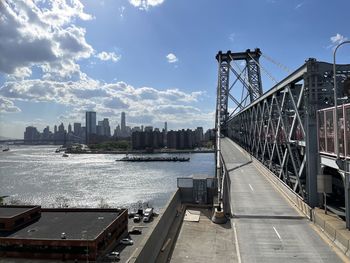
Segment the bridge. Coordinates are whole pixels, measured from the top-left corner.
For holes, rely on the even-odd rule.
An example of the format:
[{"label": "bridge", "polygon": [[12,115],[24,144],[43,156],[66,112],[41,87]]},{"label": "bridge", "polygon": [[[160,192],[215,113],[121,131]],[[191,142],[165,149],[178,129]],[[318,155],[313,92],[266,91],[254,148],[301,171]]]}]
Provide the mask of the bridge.
[{"label": "bridge", "polygon": [[[218,78],[216,112],[216,176],[218,183],[218,196],[215,206],[214,222],[223,223],[229,218],[234,229],[236,241],[236,250],[239,262],[275,262],[288,261],[299,262],[339,262],[339,259],[317,232],[323,232],[339,245],[344,254],[349,251],[350,230],[350,196],[349,192],[350,124],[350,65],[336,65],[336,72],[333,71],[333,64],[318,61],[313,58],[308,59],[303,65],[278,83],[259,61],[262,56],[282,67],[287,68],[265,55],[258,49],[236,53],[219,51],[216,57],[218,64]],[[261,72],[266,73],[276,84],[263,94]],[[242,61],[246,64],[242,70],[240,66]],[[337,88],[334,93],[334,80]]]}]

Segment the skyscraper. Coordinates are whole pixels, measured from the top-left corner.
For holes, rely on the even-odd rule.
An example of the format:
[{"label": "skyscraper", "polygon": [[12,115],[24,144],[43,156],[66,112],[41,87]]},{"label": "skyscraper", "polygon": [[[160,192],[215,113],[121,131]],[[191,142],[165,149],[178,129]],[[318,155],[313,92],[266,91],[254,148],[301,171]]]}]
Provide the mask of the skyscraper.
[{"label": "skyscraper", "polygon": [[91,111],[87,111],[86,114],[86,143],[89,143],[89,139],[92,134],[96,134],[96,112]]},{"label": "skyscraper", "polygon": [[81,134],[81,123],[74,123],[73,127],[74,125],[74,133],[77,137],[78,136]]},{"label": "skyscraper", "polygon": [[126,123],[125,116],[125,112],[122,112],[121,115],[121,133],[124,135],[126,131]]},{"label": "skyscraper", "polygon": [[104,134],[105,136],[110,137],[111,135],[110,127],[108,118],[104,118],[103,120],[103,124]]}]

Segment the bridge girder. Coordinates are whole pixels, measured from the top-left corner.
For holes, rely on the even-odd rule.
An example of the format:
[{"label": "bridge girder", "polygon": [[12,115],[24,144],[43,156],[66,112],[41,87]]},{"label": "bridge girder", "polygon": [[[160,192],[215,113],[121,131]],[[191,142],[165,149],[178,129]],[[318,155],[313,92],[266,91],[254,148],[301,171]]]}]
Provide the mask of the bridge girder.
[{"label": "bridge girder", "polygon": [[[294,191],[300,195],[311,207],[318,206],[317,175],[320,171],[319,160],[317,125],[316,113],[318,109],[329,107],[333,102],[332,64],[322,62],[318,62],[314,59],[309,59],[305,64],[228,120],[227,127],[228,136],[243,147],[272,171]],[[339,72],[350,75],[350,65],[338,65]],[[342,97],[341,90],[338,90],[339,97]]]}]

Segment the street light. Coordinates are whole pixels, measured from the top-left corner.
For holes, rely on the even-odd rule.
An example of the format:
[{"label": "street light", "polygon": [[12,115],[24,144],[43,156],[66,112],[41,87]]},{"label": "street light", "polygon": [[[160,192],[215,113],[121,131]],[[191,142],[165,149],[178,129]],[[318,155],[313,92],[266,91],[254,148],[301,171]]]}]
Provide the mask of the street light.
[{"label": "street light", "polygon": [[338,128],[338,122],[337,97],[337,90],[336,71],[336,53],[339,47],[345,44],[350,44],[350,41],[345,41],[337,45],[333,53],[333,68],[334,86],[334,98],[335,116],[335,136],[334,138],[336,142],[336,148],[337,160],[339,160],[339,155],[340,157],[339,151],[339,147]]},{"label": "street light", "polygon": [[[335,117],[336,120],[335,125],[335,137],[336,145],[335,143],[337,157],[336,162],[340,169],[341,170],[343,170],[344,174],[344,179],[345,201],[345,208],[346,228],[350,230],[350,194],[349,183],[350,185],[349,177],[347,172],[348,168],[346,162],[342,162],[340,159],[339,147],[338,128],[338,119],[337,98],[337,91],[336,70],[336,53],[339,47],[345,44],[350,44],[350,41],[345,41],[337,45],[333,53],[333,63],[334,91],[334,95]],[[344,84],[348,85],[348,82]]]}]

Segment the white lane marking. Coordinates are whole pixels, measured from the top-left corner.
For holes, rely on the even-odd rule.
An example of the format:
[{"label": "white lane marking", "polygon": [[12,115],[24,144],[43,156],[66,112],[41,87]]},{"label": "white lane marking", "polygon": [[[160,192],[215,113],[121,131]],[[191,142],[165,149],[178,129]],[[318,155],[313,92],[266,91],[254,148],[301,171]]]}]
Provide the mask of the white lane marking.
[{"label": "white lane marking", "polygon": [[251,185],[250,183],[249,186],[252,192],[253,191],[254,193],[254,189]]},{"label": "white lane marking", "polygon": [[241,263],[241,259],[240,250],[238,242],[238,239],[236,227],[235,223],[233,222],[232,224],[234,232],[236,248],[236,252],[238,261],[238,263]]},{"label": "white lane marking", "polygon": [[282,239],[280,235],[274,226],[273,228],[280,241],[282,241]]}]

